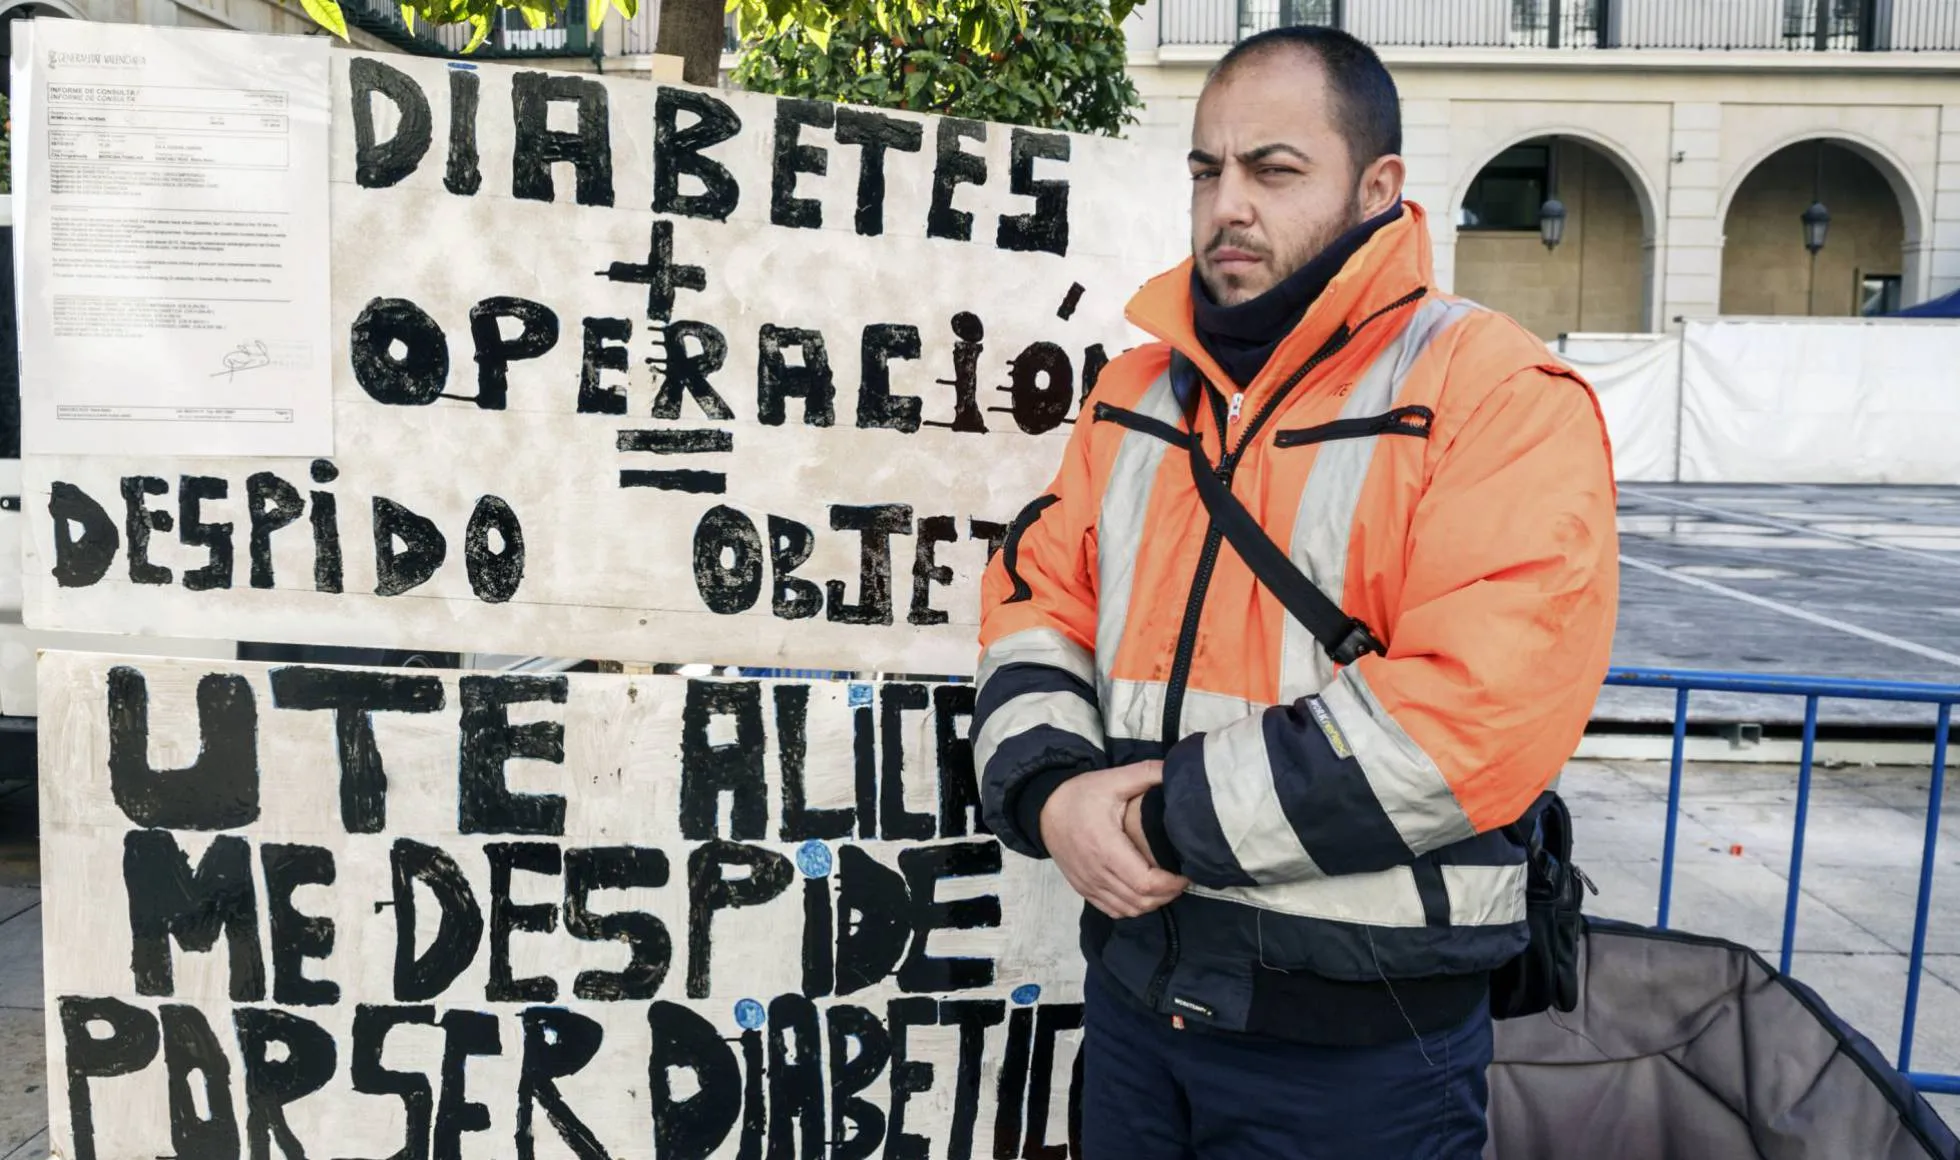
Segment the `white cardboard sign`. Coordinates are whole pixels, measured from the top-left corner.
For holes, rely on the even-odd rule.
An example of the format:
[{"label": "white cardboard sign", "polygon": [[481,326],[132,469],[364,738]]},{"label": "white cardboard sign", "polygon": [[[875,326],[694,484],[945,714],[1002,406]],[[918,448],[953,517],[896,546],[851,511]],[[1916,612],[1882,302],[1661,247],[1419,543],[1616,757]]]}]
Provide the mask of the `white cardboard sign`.
[{"label": "white cardboard sign", "polygon": [[1140,336],[1121,318],[1128,296],[1186,249],[1184,167],[1174,155],[1115,140],[638,81],[333,53],[331,191],[335,454],[329,459],[178,459],[161,439],[153,456],[41,456],[26,448],[26,622],[36,628],[532,654],[940,673],[972,670],[980,572],[1019,511],[1046,487],[1094,375]]},{"label": "white cardboard sign", "polygon": [[708,681],[666,677],[371,670],[46,652],[41,663],[43,844],[51,1145],[66,1160],[205,1160],[271,1156],[457,1158],[1068,1157],[1082,1010],[1075,899],[1053,867],[1010,855],[979,824],[966,728],[972,685]]}]

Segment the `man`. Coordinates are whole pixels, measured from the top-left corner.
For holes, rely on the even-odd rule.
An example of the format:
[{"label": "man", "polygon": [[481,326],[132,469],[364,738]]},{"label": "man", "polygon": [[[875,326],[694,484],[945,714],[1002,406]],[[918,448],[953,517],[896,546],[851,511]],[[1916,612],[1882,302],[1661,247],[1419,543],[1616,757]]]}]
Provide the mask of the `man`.
[{"label": "man", "polygon": [[[974,742],[988,824],[1013,851],[1053,860],[1085,905],[1080,939],[1088,964],[1082,1133],[1091,1159],[1479,1157],[1487,1134],[1485,1069],[1492,1055],[1489,974],[1526,946],[1522,820],[1578,744],[1607,667],[1617,605],[1615,494],[1605,433],[1591,390],[1511,320],[1435,289],[1424,211],[1404,200],[1397,92],[1378,57],[1337,30],[1291,27],[1245,40],[1219,64],[1198,102],[1191,152],[1193,259],[1140,290],[1128,316],[1159,339],[1107,367],[1049,492],[1025,509],[987,573]],[[1334,660],[1226,541],[1196,486],[1200,470],[1217,477],[1285,556],[1381,644]]]}]

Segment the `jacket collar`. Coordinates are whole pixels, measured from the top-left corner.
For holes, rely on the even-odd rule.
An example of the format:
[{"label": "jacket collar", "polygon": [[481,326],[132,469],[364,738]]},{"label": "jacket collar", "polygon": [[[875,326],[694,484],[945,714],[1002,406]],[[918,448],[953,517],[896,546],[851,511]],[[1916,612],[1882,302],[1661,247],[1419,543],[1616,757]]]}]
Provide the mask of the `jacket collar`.
[{"label": "jacket collar", "polygon": [[[1375,313],[1408,296],[1412,291],[1433,286],[1433,265],[1425,212],[1419,204],[1405,199],[1401,216],[1375,233],[1332,278],[1245,391],[1251,399],[1275,389],[1343,326],[1352,330]],[[1131,299],[1125,315],[1130,322],[1184,355],[1212,382],[1226,389],[1232,381],[1199,342],[1193,322],[1192,282],[1194,263],[1188,258],[1175,268],[1148,281]]]}]

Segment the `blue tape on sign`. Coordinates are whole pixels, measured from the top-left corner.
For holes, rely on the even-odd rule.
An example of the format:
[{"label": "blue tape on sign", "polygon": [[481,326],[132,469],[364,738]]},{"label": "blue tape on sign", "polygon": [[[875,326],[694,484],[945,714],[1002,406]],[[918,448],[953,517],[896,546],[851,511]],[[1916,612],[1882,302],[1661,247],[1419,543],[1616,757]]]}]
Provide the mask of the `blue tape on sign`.
[{"label": "blue tape on sign", "polygon": [[869,684],[852,684],[849,688],[849,706],[855,708],[871,706],[873,699],[873,690]]},{"label": "blue tape on sign", "polygon": [[811,839],[801,845],[796,854],[796,862],[802,873],[808,878],[822,878],[828,876],[832,868],[833,861],[831,851],[822,841]]},{"label": "blue tape on sign", "polygon": [[766,1022],[766,1013],[763,1005],[754,999],[744,998],[736,1003],[734,1011],[737,1024],[745,1030],[754,1030],[760,1028]]},{"label": "blue tape on sign", "polygon": [[1011,996],[1013,1002],[1019,1005],[1031,1005],[1037,1001],[1041,993],[1041,987],[1037,984],[1030,983],[1021,985],[1012,991]]}]

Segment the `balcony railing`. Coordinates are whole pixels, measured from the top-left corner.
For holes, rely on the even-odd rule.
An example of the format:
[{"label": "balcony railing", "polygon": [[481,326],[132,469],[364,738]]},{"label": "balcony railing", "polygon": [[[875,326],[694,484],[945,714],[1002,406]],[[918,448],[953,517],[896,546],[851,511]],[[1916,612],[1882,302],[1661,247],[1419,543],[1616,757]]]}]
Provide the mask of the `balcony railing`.
[{"label": "balcony railing", "polygon": [[[534,31],[517,11],[500,13],[488,38],[470,56],[485,59],[580,57],[591,55],[591,43],[585,25],[585,5],[575,2],[568,5],[551,26]],[[468,24],[434,26],[418,21],[412,32],[404,23],[397,0],[342,0],[342,8],[351,23],[404,50],[419,55],[461,57],[474,32]]]},{"label": "balcony railing", "polygon": [[1376,46],[1446,48],[1769,50],[1800,52],[1960,51],[1960,0],[1157,0],[1160,45],[1223,46],[1272,27],[1317,23],[1341,27]]}]

